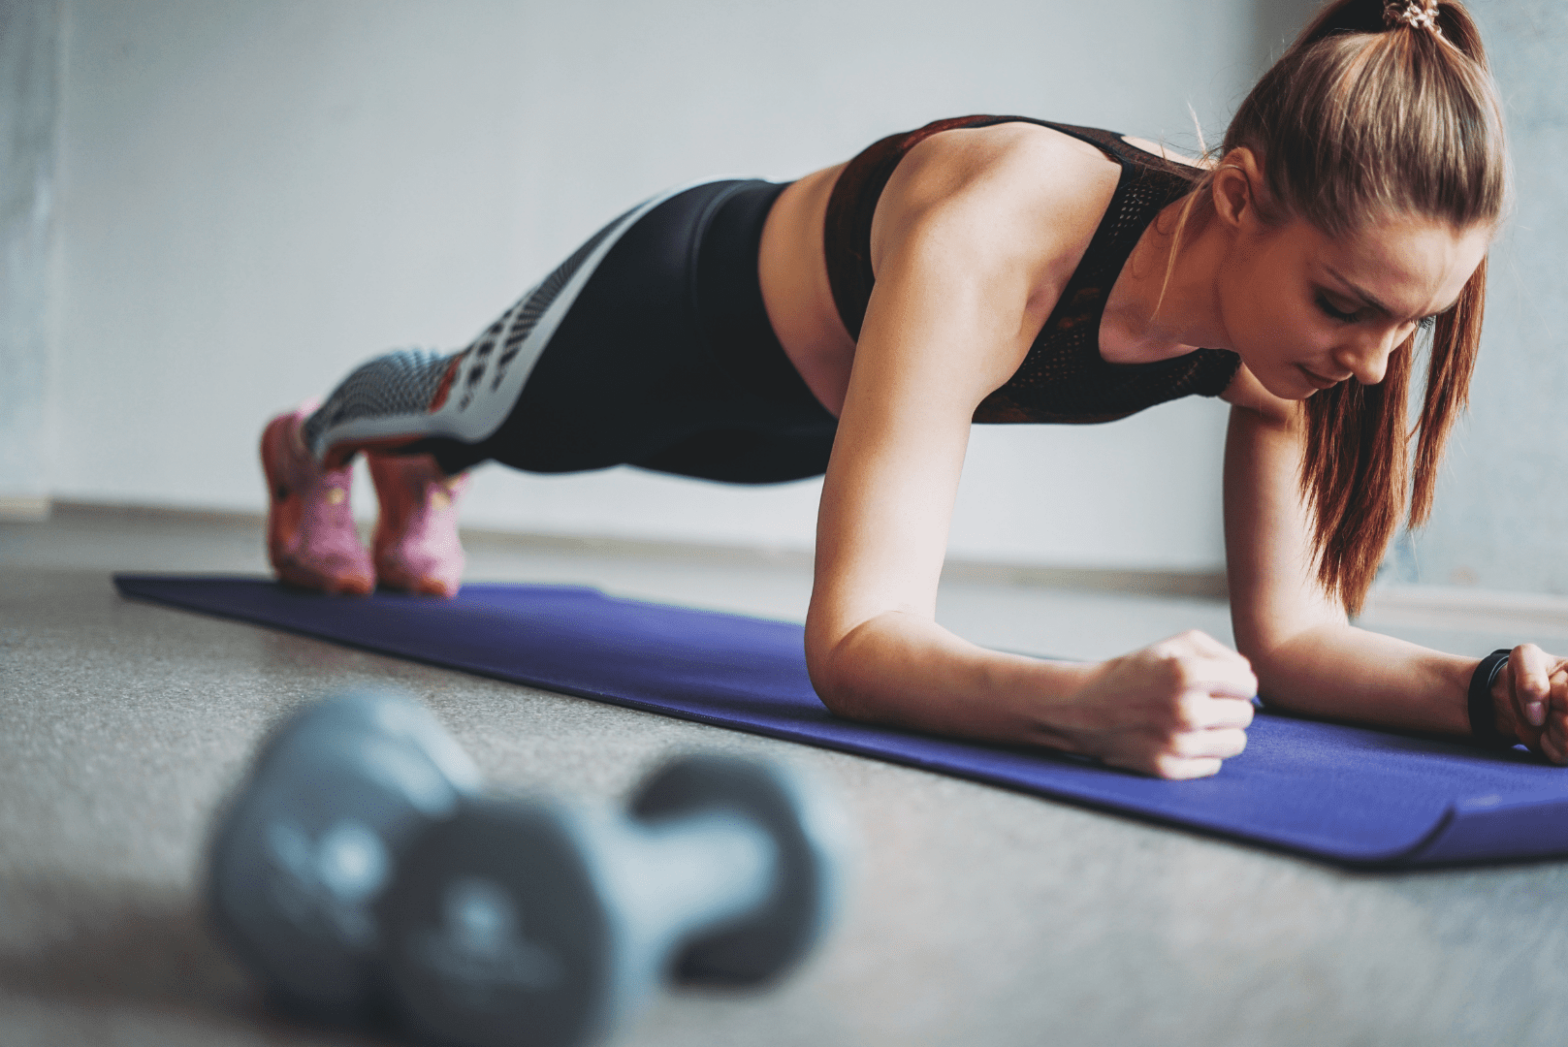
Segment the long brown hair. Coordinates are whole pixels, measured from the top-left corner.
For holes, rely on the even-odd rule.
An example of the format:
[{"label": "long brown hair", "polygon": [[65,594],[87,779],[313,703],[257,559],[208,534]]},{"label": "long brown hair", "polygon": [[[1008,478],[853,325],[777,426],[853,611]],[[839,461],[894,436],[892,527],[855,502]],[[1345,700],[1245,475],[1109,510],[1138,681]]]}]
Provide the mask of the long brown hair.
[{"label": "long brown hair", "polygon": [[[1407,215],[1445,222],[1457,230],[1498,223],[1507,207],[1509,177],[1501,108],[1476,26],[1461,2],[1339,0],[1326,6],[1247,96],[1227,130],[1221,153],[1246,146],[1259,160],[1266,191],[1263,202],[1277,207],[1277,220],[1300,216],[1328,235],[1344,235],[1383,215]],[[1381,384],[1342,383],[1308,398],[1300,411],[1306,446],[1299,483],[1313,519],[1313,546],[1319,583],[1352,613],[1358,611],[1393,534],[1407,514],[1411,527],[1427,520],[1444,443],[1467,398],[1481,333],[1486,267],[1484,260],[1468,281],[1456,306],[1437,318],[1431,332],[1424,401],[1414,432],[1406,408],[1416,352],[1416,334],[1393,351]]]}]

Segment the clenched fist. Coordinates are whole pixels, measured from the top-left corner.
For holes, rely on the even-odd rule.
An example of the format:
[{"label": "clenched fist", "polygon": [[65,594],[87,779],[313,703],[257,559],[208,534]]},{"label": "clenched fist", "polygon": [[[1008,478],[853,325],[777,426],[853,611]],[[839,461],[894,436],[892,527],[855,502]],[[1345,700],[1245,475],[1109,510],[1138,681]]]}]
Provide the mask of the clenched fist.
[{"label": "clenched fist", "polygon": [[1246,658],[1195,629],[1099,664],[1064,704],[1051,710],[1049,733],[1058,736],[1068,750],[1101,758],[1107,764],[1171,779],[1197,778],[1217,773],[1223,760],[1240,754],[1246,746],[1246,730],[1253,718],[1257,681]]}]

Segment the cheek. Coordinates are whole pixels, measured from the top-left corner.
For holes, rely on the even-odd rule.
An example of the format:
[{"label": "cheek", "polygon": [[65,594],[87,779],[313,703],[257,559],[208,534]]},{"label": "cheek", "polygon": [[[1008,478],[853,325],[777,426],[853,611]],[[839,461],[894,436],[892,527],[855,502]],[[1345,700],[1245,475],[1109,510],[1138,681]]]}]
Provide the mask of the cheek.
[{"label": "cheek", "polygon": [[1290,277],[1279,262],[1259,255],[1234,268],[1223,294],[1222,311],[1233,346],[1251,371],[1271,383],[1270,375],[1279,376],[1288,371],[1293,382],[1295,365],[1313,363],[1333,351],[1334,334],[1304,288],[1303,280]]},{"label": "cheek", "polygon": [[1236,348],[1245,357],[1249,351],[1268,351],[1291,343],[1300,338],[1305,318],[1301,314],[1299,294],[1286,286],[1286,282],[1279,277],[1277,268],[1269,267],[1266,257],[1239,260],[1224,291],[1222,306],[1227,329],[1236,343]]}]

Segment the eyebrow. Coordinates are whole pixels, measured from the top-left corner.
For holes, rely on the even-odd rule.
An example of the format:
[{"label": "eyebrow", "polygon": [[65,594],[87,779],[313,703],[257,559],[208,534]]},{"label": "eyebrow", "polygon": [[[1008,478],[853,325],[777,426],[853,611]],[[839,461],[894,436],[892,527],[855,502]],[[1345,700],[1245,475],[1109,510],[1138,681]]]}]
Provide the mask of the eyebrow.
[{"label": "eyebrow", "polygon": [[[1325,266],[1326,271],[1354,294],[1362,299],[1365,304],[1386,317],[1393,318],[1397,317],[1394,310],[1385,305],[1372,294],[1349,279],[1332,267]],[[1428,315],[1436,316],[1447,312],[1455,307],[1460,299],[1456,299],[1452,303]],[[1414,319],[1422,319],[1425,317],[1418,317]]]}]

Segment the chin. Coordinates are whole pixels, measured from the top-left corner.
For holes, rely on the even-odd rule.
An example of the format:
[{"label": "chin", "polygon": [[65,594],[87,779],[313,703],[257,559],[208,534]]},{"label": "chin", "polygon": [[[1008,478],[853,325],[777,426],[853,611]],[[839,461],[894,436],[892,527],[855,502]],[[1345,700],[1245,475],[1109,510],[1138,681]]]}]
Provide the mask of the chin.
[{"label": "chin", "polygon": [[1304,385],[1300,376],[1272,376],[1266,380],[1260,376],[1259,381],[1269,393],[1284,400],[1295,401],[1303,401],[1322,391],[1317,386],[1309,384]]},{"label": "chin", "polygon": [[1279,394],[1297,400],[1304,400],[1342,384],[1342,382],[1334,382],[1324,385],[1314,381],[1312,376],[1305,373],[1304,369],[1298,369],[1298,373],[1290,377],[1296,378],[1292,384],[1294,389],[1293,393],[1287,394],[1283,393]]}]

